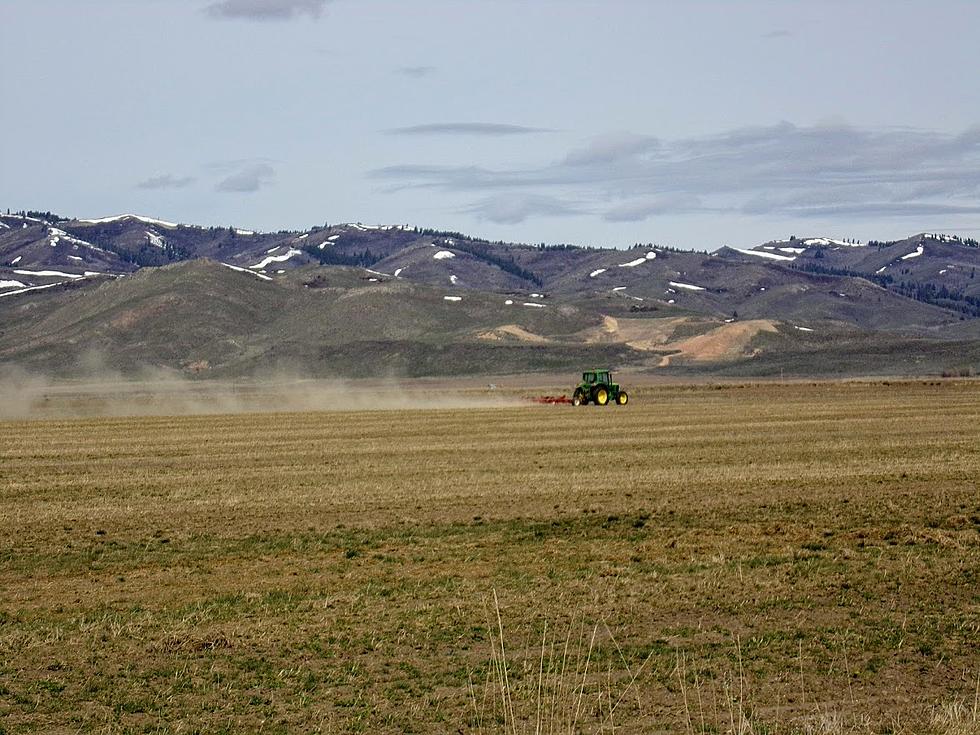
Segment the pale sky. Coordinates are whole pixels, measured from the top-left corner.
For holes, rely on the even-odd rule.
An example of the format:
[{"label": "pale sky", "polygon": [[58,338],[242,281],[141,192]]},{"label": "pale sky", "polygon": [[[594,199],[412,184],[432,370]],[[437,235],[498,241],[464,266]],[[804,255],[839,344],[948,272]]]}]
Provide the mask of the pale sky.
[{"label": "pale sky", "polygon": [[52,210],[69,216],[95,217],[132,212],[194,224],[232,225],[259,230],[302,229],[327,222],[406,223],[510,241],[616,246],[650,242],[688,248],[752,245],[788,235],[891,239],[926,230],[980,237],[980,3],[951,1],[699,2],[536,0],[0,0],[0,208]]}]

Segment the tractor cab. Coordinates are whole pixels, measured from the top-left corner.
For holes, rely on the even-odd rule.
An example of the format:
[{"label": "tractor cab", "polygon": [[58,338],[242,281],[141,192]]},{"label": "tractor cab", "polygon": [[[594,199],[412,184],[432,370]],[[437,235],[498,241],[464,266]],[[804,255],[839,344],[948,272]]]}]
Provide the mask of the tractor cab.
[{"label": "tractor cab", "polygon": [[582,382],[589,385],[603,384],[607,384],[611,383],[611,375],[609,371],[587,371],[583,373]]}]

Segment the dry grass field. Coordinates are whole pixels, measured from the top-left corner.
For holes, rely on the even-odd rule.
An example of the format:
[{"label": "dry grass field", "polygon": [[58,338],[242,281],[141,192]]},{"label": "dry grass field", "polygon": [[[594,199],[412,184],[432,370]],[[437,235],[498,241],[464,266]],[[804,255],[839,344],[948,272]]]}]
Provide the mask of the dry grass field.
[{"label": "dry grass field", "polygon": [[21,420],[0,422],[0,732],[415,732],[938,733],[980,733],[980,383],[970,381],[643,386],[626,408],[451,403],[446,408]]}]

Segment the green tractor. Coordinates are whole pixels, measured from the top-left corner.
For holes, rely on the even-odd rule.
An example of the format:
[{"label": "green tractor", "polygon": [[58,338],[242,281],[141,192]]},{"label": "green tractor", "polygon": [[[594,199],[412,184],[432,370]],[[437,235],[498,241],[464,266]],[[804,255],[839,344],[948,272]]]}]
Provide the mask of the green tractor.
[{"label": "green tractor", "polygon": [[572,400],[573,405],[578,406],[593,403],[602,407],[612,401],[618,405],[626,405],[629,399],[627,392],[621,388],[619,384],[612,381],[612,373],[607,370],[591,370],[583,373],[581,382],[575,389]]}]

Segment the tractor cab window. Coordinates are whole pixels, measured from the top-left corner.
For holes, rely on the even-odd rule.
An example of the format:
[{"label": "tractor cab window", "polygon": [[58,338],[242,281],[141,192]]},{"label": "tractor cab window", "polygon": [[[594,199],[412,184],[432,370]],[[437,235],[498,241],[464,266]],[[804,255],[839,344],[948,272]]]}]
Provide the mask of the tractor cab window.
[{"label": "tractor cab window", "polygon": [[596,373],[583,373],[583,381],[587,383],[591,384],[596,382]]},{"label": "tractor cab window", "polygon": [[610,377],[608,373],[597,373],[596,378],[597,382],[608,383],[610,382]]}]

